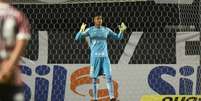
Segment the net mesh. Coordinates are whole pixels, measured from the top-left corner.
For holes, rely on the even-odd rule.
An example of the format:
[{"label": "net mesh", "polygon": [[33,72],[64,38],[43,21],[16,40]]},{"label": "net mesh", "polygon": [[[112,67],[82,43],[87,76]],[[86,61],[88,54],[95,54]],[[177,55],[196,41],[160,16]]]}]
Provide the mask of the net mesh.
[{"label": "net mesh", "polygon": [[[127,44],[129,44],[129,39],[133,32],[143,32],[143,33],[129,61],[129,64],[176,64],[176,33],[181,31],[185,32],[200,31],[200,0],[136,0],[122,0],[125,2],[120,2],[117,0],[112,0],[109,2],[106,0],[99,0],[96,2],[103,2],[101,3],[92,3],[96,0],[67,0],[56,2],[59,4],[48,4],[43,1],[35,0],[13,0],[14,6],[26,13],[29,19],[32,26],[32,38],[29,45],[26,50],[26,57],[32,60],[38,60],[38,55],[39,43],[38,41],[39,37],[38,35],[39,31],[48,31],[48,64],[89,64],[90,55],[90,51],[87,45],[84,40],[81,41],[82,43],[75,41],[75,33],[79,30],[80,26],[83,21],[87,22],[88,26],[93,26],[92,17],[95,13],[101,13],[104,21],[104,25],[110,28],[116,32],[119,32],[117,27],[121,22],[125,22],[128,27],[124,39],[120,41],[108,40],[109,54],[110,59],[112,64],[118,64],[120,57],[124,54],[124,50]],[[200,41],[199,40],[195,41],[186,41],[185,52],[186,55],[200,55]],[[200,83],[199,74],[198,77],[198,86]],[[200,93],[200,87],[196,90]],[[164,89],[162,85],[160,89]],[[51,3],[54,1],[47,1]],[[154,83],[155,81],[151,82]]]},{"label": "net mesh", "polygon": [[82,21],[87,21],[88,27],[93,25],[91,16],[92,16],[97,12],[102,14],[104,19],[104,25],[110,28],[116,32],[119,32],[117,27],[122,21],[126,23],[128,27],[127,33],[124,39],[120,41],[109,40],[109,56],[111,59],[111,63],[117,64],[119,59],[123,53],[125,47],[132,32],[143,32],[143,35],[140,40],[130,60],[129,64],[176,64],[176,59],[175,44],[176,34],[175,36],[176,31],[199,31],[199,26],[198,1],[195,0],[192,4],[163,3],[157,3],[153,1],[120,2],[106,3],[92,3],[62,4],[16,4],[15,6],[25,12],[29,18],[32,26],[32,38],[31,43],[27,49],[26,56],[32,60],[37,60],[38,48],[38,31],[48,31],[48,63],[58,63],[71,64],[78,63],[82,64],[89,63],[89,48],[85,43],[84,45],[74,40],[75,34],[78,31]]}]

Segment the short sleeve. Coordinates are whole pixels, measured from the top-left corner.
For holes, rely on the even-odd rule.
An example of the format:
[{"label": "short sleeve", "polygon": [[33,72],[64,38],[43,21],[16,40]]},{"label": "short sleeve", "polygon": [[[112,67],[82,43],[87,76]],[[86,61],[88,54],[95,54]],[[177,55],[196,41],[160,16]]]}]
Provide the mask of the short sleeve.
[{"label": "short sleeve", "polygon": [[31,37],[30,29],[30,25],[28,19],[23,13],[19,13],[17,16],[18,23],[18,27],[17,40],[29,40]]}]

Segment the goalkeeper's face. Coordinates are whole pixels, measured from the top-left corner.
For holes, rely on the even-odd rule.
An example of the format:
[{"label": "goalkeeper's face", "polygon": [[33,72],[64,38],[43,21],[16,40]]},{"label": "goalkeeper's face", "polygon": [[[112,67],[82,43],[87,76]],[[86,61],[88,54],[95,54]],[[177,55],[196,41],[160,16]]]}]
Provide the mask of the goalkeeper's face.
[{"label": "goalkeeper's face", "polygon": [[94,22],[95,26],[101,26],[102,24],[102,16],[95,16],[94,18]]}]

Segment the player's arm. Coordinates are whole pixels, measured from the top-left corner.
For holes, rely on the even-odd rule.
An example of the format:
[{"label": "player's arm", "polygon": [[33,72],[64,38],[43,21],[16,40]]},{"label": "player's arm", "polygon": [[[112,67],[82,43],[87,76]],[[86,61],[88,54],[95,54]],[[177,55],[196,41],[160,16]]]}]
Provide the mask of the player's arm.
[{"label": "player's arm", "polygon": [[18,64],[19,61],[21,56],[22,56],[25,48],[27,44],[29,39],[30,39],[30,26],[29,22],[27,18],[24,14],[21,13],[19,19],[19,23],[18,21],[19,25],[19,30],[16,37],[16,43],[15,47],[10,56],[9,60],[11,64],[11,65],[15,66],[14,65]]},{"label": "player's arm", "polygon": [[3,82],[10,82],[8,81],[12,79],[11,75],[12,77],[13,73],[17,67],[18,64],[23,53],[26,46],[28,42],[28,40],[17,40],[16,43],[14,50],[12,51],[8,59],[5,59],[2,64],[2,67],[0,76],[0,80],[3,80]]},{"label": "player's arm", "polygon": [[117,40],[123,39],[123,34],[127,28],[125,24],[124,23],[120,23],[122,24],[118,26],[119,28],[119,33],[118,34],[114,32],[110,29],[108,29],[109,31],[109,36],[113,39],[119,39]]},{"label": "player's arm", "polygon": [[82,38],[83,37],[85,37],[89,35],[88,31],[90,30],[88,29],[85,30],[86,26],[85,22],[84,24],[83,22],[80,28],[80,31],[77,33],[76,34],[75,40],[78,40]]},{"label": "player's arm", "polygon": [[16,45],[10,56],[8,61],[9,61],[10,64],[9,64],[12,69],[16,68],[15,67],[18,63],[21,57],[28,42],[28,40],[17,40],[16,43]]}]

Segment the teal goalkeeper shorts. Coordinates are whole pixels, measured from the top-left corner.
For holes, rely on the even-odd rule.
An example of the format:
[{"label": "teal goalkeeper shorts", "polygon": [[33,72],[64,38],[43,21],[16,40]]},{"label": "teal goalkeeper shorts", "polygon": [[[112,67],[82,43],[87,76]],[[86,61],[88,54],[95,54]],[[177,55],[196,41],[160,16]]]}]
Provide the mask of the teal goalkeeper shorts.
[{"label": "teal goalkeeper shorts", "polygon": [[90,61],[91,65],[90,72],[90,77],[93,78],[97,78],[97,77],[102,75],[106,77],[110,77],[111,75],[111,66],[110,62],[109,57],[91,57]]}]

